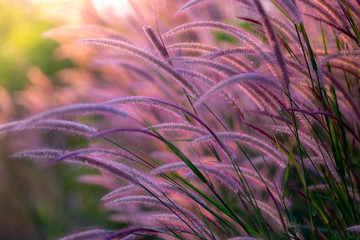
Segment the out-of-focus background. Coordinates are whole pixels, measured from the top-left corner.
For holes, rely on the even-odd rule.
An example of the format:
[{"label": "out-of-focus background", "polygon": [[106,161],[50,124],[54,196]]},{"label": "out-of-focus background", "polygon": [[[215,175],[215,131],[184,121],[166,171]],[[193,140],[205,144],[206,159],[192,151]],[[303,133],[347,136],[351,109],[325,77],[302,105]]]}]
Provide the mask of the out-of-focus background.
[{"label": "out-of-focus background", "polygon": [[[80,69],[76,58],[66,54],[65,49],[59,49],[59,45],[54,41],[41,36],[44,32],[57,26],[89,24],[109,20],[98,16],[111,8],[111,14],[123,15],[129,6],[128,2],[112,1],[117,3],[117,7],[106,5],[107,1],[86,1],[42,0],[32,1],[0,0],[0,123],[5,123],[11,120],[16,120],[52,107],[73,102],[87,101],[85,93],[91,86],[91,75],[96,74]],[[8,156],[15,152],[19,144],[17,140],[23,137],[24,132],[0,137],[0,239],[56,239],[74,231],[80,231],[90,227],[117,227],[114,223],[109,222],[107,218],[108,214],[100,207],[99,200],[105,193],[106,189],[77,181],[77,177],[89,172],[89,170],[61,165],[49,167],[44,163],[23,159],[14,159]],[[27,136],[22,145],[22,149],[30,148],[31,142],[42,141],[49,144],[57,141],[57,145],[74,148],[83,146],[88,143],[82,138],[71,136],[64,137],[55,132],[45,132],[41,140],[36,136]]]}]

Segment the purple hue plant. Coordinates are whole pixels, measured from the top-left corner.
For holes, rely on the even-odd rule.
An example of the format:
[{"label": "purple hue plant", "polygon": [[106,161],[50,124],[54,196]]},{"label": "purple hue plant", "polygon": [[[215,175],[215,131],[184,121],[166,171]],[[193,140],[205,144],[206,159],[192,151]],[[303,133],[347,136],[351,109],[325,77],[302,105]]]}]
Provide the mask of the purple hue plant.
[{"label": "purple hue plant", "polygon": [[[138,88],[131,89],[124,85],[120,95],[99,103],[77,104],[56,108],[22,120],[0,126],[0,133],[38,129],[48,129],[86,136],[90,143],[88,148],[63,150],[49,149],[26,150],[12,156],[46,159],[52,164],[63,162],[85,166],[99,170],[99,176],[91,175],[84,181],[106,184],[109,175],[117,184],[102,200],[105,207],[113,211],[118,220],[123,219],[124,228],[107,230],[95,229],[73,234],[62,239],[205,239],[355,239],[359,237],[360,212],[359,208],[360,174],[360,100],[359,45],[360,2],[352,0],[332,1],[283,0],[267,1],[224,1],[235,6],[237,14],[201,21],[195,20],[166,29],[166,34],[160,35],[164,27],[143,26],[142,38],[129,42],[125,36],[106,29],[93,38],[79,39],[82,44],[92,46],[94,67],[105,75],[111,71],[102,67],[101,61],[110,63],[109,68],[120,72],[125,76],[137,76],[127,81],[138,83]],[[177,16],[187,14],[190,19],[194,14],[223,9],[219,2],[207,0],[191,0],[178,7]],[[101,115],[105,119],[93,127],[94,119],[86,119],[86,124],[77,122],[85,115]],[[78,30],[90,35],[96,28],[87,26]],[[61,28],[52,33],[70,34],[69,29]],[[265,6],[265,2],[271,4],[271,9]],[[71,116],[72,121],[62,119]],[[149,84],[154,88],[144,89]]]}]

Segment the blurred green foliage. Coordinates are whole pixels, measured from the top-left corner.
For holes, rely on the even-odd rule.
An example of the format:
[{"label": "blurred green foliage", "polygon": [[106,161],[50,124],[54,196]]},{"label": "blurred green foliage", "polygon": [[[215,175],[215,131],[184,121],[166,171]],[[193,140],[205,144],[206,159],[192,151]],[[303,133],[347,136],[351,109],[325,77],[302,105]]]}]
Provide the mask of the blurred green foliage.
[{"label": "blurred green foliage", "polygon": [[[107,212],[99,206],[99,201],[102,195],[107,191],[103,188],[77,182],[76,177],[89,172],[88,169],[72,167],[61,164],[49,167],[42,167],[31,160],[12,159],[8,157],[13,151],[9,145],[8,138],[0,140],[0,239],[55,239],[75,231],[80,231],[89,226],[103,226],[111,227],[107,219]],[[53,27],[50,23],[43,21],[36,17],[36,12],[29,4],[12,1],[0,1],[0,85],[4,87],[10,92],[24,89],[28,82],[27,73],[30,68],[35,66],[41,69],[43,73],[51,79],[58,70],[73,67],[71,60],[54,60],[54,51],[58,45],[52,41],[41,37],[42,33]],[[65,140],[57,137],[57,133],[49,133],[43,137],[50,143],[62,139],[58,144],[71,148],[82,146],[88,143],[81,138],[69,137]]]},{"label": "blurred green foliage", "polygon": [[32,66],[37,66],[46,74],[50,76],[58,70],[66,67],[70,67],[72,63],[68,60],[62,61],[55,61],[52,54],[54,49],[58,44],[48,39],[41,38],[41,34],[52,27],[51,24],[36,18],[36,14],[32,8],[24,3],[15,3],[11,1],[0,1],[0,50],[0,85],[11,91],[19,90],[23,88],[27,80],[26,74],[28,69]]}]

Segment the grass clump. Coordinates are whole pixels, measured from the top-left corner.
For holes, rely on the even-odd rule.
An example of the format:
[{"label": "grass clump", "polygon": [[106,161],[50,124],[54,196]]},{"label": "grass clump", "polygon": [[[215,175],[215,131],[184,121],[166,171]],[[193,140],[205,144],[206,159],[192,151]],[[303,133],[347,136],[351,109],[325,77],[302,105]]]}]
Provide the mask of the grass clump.
[{"label": "grass clump", "polygon": [[[105,98],[97,103],[71,105],[53,109],[14,123],[0,126],[1,133],[43,128],[84,135],[90,140],[90,147],[81,149],[34,149],[16,153],[16,157],[48,158],[51,164],[65,162],[99,169],[99,174],[88,177],[86,181],[103,185],[112,190],[102,200],[105,207],[113,211],[112,219],[127,224],[123,229],[95,229],[71,235],[64,239],[146,239],[151,237],[167,239],[357,239],[360,226],[359,198],[360,122],[359,74],[358,70],[360,6],[359,1],[291,1],[283,0],[266,1],[272,9],[265,8],[264,1],[226,1],[238,10],[235,15],[222,14],[223,8],[214,1],[192,1],[178,7],[178,17],[185,15],[190,19],[200,12],[214,19],[176,24],[161,36],[159,27],[155,30],[150,26],[143,27],[142,38],[134,38],[131,43],[118,35],[80,39],[80,43],[89,45],[93,55],[93,67],[106,76],[115,70],[122,76],[131,76],[130,80],[122,80],[124,85],[135,82],[138,87],[122,86],[121,91],[116,89],[108,90],[113,99]],[[82,115],[100,114],[105,117],[95,122],[79,123]],[[71,122],[59,119],[71,115],[79,116]],[[241,20],[247,22],[246,29],[237,26]],[[65,27],[58,32],[67,33]]]}]

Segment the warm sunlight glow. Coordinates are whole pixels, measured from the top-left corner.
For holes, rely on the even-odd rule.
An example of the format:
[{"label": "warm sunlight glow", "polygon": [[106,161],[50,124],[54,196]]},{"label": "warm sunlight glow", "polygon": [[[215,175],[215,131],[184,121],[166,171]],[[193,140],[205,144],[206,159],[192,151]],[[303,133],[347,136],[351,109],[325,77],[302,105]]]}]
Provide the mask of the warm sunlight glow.
[{"label": "warm sunlight glow", "polygon": [[96,10],[100,16],[105,17],[110,15],[114,15],[118,17],[120,17],[128,15],[132,12],[132,8],[131,3],[127,0],[119,0],[115,1],[111,0],[92,0],[92,2]]}]

